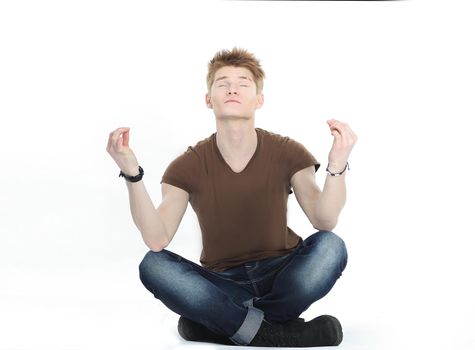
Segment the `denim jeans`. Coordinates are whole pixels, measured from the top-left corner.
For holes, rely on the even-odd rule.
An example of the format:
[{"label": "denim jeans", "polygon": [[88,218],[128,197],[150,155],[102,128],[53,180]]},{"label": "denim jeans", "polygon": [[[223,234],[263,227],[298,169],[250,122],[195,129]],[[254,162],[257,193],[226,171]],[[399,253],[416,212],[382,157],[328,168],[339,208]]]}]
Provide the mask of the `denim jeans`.
[{"label": "denim jeans", "polygon": [[329,231],[318,231],[308,237],[292,252],[283,256],[249,262],[222,272],[211,271],[166,249],[156,252],[150,251],[146,254],[139,267],[141,281],[148,290],[167,307],[174,312],[203,325],[216,333],[226,336],[237,345],[249,345],[260,327],[263,318],[271,322],[283,322],[297,318],[313,303],[327,294],[345,269],[347,261],[347,253],[344,241],[334,233]]}]

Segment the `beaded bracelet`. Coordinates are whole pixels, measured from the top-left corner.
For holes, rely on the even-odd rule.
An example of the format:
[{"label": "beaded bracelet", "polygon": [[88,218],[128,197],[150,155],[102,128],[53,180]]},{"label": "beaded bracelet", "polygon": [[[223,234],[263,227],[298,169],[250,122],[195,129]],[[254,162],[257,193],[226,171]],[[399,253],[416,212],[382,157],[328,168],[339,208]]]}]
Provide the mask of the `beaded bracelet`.
[{"label": "beaded bracelet", "polygon": [[144,174],[144,171],[142,167],[140,165],[139,168],[139,174],[134,176],[130,176],[123,173],[121,169],[119,176],[120,177],[124,177],[126,181],[131,182],[137,182],[141,180]]},{"label": "beaded bracelet", "polygon": [[329,171],[329,164],[326,169],[327,174],[331,175],[332,176],[339,176],[343,174],[348,167],[348,170],[350,170],[349,164],[347,161],[347,165],[346,163],[344,170],[339,173],[333,173]]}]

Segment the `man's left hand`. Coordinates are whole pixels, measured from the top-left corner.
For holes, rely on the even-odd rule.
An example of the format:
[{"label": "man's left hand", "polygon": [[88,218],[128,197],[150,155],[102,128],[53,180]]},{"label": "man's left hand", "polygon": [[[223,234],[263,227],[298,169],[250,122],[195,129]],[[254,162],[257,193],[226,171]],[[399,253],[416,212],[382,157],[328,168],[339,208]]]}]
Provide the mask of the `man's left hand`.
[{"label": "man's left hand", "polygon": [[333,119],[331,119],[326,121],[330,127],[331,133],[334,137],[333,145],[330,151],[328,159],[329,165],[329,170],[336,173],[342,171],[345,167],[347,163],[352,149],[357,140],[357,136],[347,124],[343,122]]}]

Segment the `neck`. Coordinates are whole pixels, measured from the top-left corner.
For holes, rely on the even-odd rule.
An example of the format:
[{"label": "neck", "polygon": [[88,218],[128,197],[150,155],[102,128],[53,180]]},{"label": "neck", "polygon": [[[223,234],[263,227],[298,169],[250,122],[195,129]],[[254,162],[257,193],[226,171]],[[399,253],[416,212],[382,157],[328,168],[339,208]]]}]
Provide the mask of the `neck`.
[{"label": "neck", "polygon": [[255,130],[253,119],[243,121],[239,120],[217,121],[216,125],[217,129],[216,136],[217,145],[220,151],[223,156],[231,159],[246,156],[254,153],[257,145],[257,134]]}]

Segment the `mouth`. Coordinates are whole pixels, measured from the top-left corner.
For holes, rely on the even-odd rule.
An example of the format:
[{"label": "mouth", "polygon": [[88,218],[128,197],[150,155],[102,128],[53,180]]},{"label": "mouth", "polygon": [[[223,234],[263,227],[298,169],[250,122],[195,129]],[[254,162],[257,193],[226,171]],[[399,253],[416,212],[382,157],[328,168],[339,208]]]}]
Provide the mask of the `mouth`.
[{"label": "mouth", "polygon": [[241,103],[239,101],[233,100],[229,100],[224,103],[231,103],[229,102],[237,103]]}]

